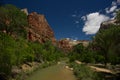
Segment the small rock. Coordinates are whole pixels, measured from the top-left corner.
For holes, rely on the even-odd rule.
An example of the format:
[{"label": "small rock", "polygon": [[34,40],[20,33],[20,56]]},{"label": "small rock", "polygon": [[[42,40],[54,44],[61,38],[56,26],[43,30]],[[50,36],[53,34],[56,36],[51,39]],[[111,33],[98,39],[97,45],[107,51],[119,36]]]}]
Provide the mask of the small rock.
[{"label": "small rock", "polygon": [[73,71],[73,68],[70,68],[71,71]]},{"label": "small rock", "polygon": [[62,63],[60,62],[56,63],[58,64]]},{"label": "small rock", "polygon": [[65,66],[66,69],[69,69],[69,66]]}]

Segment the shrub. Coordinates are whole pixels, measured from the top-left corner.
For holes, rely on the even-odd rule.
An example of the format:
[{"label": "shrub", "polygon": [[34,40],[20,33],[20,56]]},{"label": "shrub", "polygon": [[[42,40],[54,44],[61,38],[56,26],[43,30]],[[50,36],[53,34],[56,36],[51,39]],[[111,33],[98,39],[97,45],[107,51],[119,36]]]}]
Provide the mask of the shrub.
[{"label": "shrub", "polygon": [[[94,46],[98,49],[96,49],[96,52],[99,52],[99,55],[102,55],[104,57],[104,62],[105,64],[108,63],[108,62],[111,63],[111,61],[112,61],[112,63],[114,62],[114,65],[115,63],[120,62],[120,61],[118,61],[119,59],[116,59],[116,57],[120,58],[120,54],[119,53],[120,53],[119,47],[120,47],[120,27],[115,25],[110,25],[110,28],[105,30],[100,30],[96,35],[93,41]],[[116,60],[112,61],[114,56],[114,59],[116,59]],[[117,62],[114,61],[117,61]]]},{"label": "shrub", "polygon": [[85,52],[81,55],[80,60],[87,63],[95,63],[96,62],[95,59],[95,53],[92,51],[86,49],[86,52]]},{"label": "shrub", "polygon": [[8,4],[7,5],[1,6],[0,7],[0,30],[2,31],[6,31],[7,34],[14,35],[16,37],[21,37],[19,36],[26,38],[27,35],[25,34],[27,33],[25,28],[28,27],[27,15],[19,9],[16,7],[12,5]]},{"label": "shrub", "polygon": [[60,58],[61,57],[63,56],[62,50],[61,52],[60,49],[55,46],[50,42],[52,41],[47,41],[43,46],[43,50],[42,54],[44,58],[44,60],[49,61],[58,61]]},{"label": "shrub", "polygon": [[80,64],[76,64],[74,63],[70,66],[73,67],[74,74],[75,74],[78,79],[79,80],[103,80],[101,76],[102,75],[100,75],[92,70],[91,68],[83,64],[79,65]]},{"label": "shrub", "polygon": [[13,39],[9,36],[0,32],[0,73],[3,73],[7,75],[10,75],[11,73],[12,64],[14,64],[14,57],[13,59],[15,51],[14,49],[15,47],[15,40]]},{"label": "shrub", "polygon": [[69,53],[69,61],[72,62],[75,60],[79,60],[87,63],[95,63],[95,52],[91,51],[93,50],[88,50],[90,49],[85,47],[81,44],[79,44],[75,46],[72,52]]}]

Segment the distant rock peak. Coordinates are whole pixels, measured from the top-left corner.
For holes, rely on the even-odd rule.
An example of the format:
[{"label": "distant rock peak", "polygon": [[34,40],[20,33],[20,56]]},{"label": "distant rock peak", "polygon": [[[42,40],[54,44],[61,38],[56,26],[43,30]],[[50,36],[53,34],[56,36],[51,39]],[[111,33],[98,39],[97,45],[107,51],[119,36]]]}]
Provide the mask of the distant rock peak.
[{"label": "distant rock peak", "polygon": [[68,52],[72,51],[74,46],[81,43],[84,47],[87,47],[89,45],[89,41],[85,40],[73,40],[69,38],[65,38],[58,41],[58,47],[62,49],[64,52]]}]

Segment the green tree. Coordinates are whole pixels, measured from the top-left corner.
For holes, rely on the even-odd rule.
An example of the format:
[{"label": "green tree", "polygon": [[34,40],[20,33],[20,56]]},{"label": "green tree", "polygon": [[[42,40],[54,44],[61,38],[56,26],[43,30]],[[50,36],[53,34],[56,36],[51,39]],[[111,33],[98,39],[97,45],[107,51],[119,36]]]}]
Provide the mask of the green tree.
[{"label": "green tree", "polygon": [[80,55],[83,51],[84,53],[85,48],[81,42],[80,44],[78,44],[74,46],[74,50],[72,51],[79,53]]},{"label": "green tree", "polygon": [[117,21],[117,23],[120,23],[120,10],[118,11],[117,12],[117,16],[115,17]]},{"label": "green tree", "polygon": [[41,44],[37,42],[30,42],[28,43],[32,50],[34,54],[35,60],[35,61],[42,62],[43,62],[43,53],[42,55],[43,49],[43,44]]},{"label": "green tree", "polygon": [[83,61],[83,57],[85,56],[83,56],[85,52],[85,48],[82,43],[79,44],[74,46],[73,51],[69,53],[69,55],[70,61],[79,60]]},{"label": "green tree", "polygon": [[8,4],[9,5],[0,6],[0,30],[5,32],[11,35],[15,34],[14,35],[14,36],[16,35],[19,36],[17,35],[24,37],[26,37],[26,32],[25,27],[29,26],[28,25],[27,20],[27,15],[19,9],[12,5]]},{"label": "green tree", "polygon": [[15,57],[13,58],[17,59],[14,61],[16,61],[15,65],[19,65],[25,62],[30,62],[34,60],[35,56],[34,55],[33,48],[31,48],[30,44],[29,46],[30,43],[26,40],[22,38],[18,38],[20,39],[16,39],[16,43],[15,52]]},{"label": "green tree", "polygon": [[62,51],[58,50],[60,49],[58,48],[51,43],[51,41],[47,41],[43,46],[43,50],[42,55],[43,53],[44,60],[51,61],[55,61],[59,60],[62,55],[63,57],[63,55]]},{"label": "green tree", "polygon": [[96,35],[94,39],[93,43],[98,49],[104,57],[105,59],[105,64],[108,62],[110,62],[110,54],[117,55],[120,53],[119,51],[119,47],[118,47],[120,44],[120,27],[119,26],[111,25],[109,29],[99,31]]},{"label": "green tree", "polygon": [[0,73],[4,73],[6,75],[10,75],[11,74],[12,64],[14,64],[14,59],[13,56],[14,58],[15,48],[14,50],[15,46],[15,40],[14,40],[9,36],[5,34],[0,32]]}]

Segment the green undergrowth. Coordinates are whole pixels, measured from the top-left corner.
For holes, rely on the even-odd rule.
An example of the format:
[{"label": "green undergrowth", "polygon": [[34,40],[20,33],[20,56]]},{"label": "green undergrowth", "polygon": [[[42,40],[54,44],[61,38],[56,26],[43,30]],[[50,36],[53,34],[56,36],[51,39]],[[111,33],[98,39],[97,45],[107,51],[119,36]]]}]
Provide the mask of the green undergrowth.
[{"label": "green undergrowth", "polygon": [[94,71],[89,67],[87,65],[83,64],[70,63],[70,65],[69,66],[73,68],[74,75],[77,77],[77,80],[105,80],[103,79],[101,74]]}]

